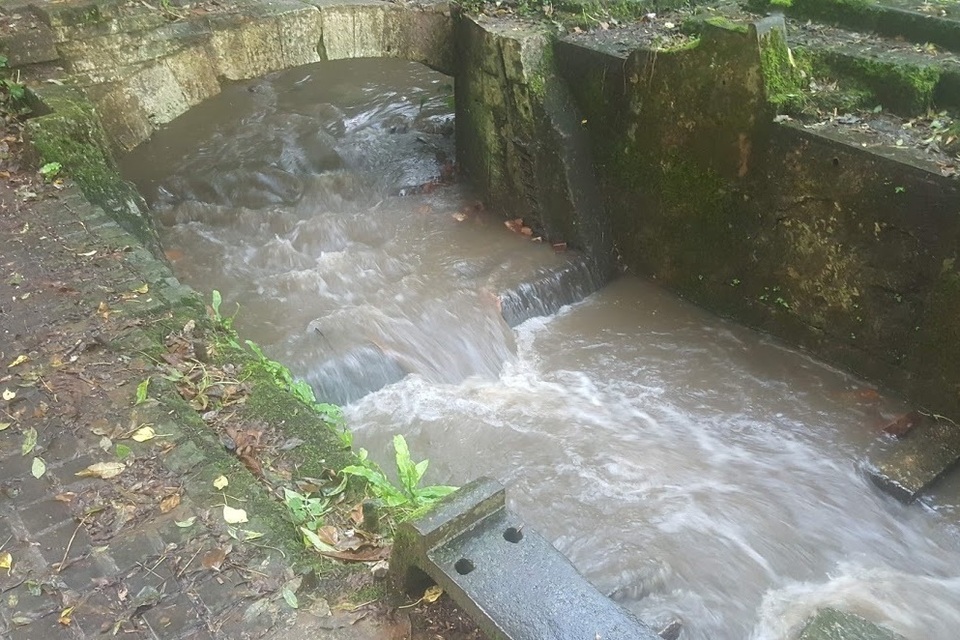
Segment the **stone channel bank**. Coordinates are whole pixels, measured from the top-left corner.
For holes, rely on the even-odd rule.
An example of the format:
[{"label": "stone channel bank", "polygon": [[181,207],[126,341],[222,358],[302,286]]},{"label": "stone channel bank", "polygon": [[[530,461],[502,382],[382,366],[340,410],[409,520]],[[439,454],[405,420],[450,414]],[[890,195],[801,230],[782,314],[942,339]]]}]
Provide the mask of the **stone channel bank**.
[{"label": "stone channel bank", "polygon": [[[139,195],[116,175],[112,158],[146,140],[154,130],[220,90],[221,83],[322,60],[358,57],[398,57],[424,63],[455,78],[459,164],[490,200],[523,217],[550,241],[587,249],[602,274],[623,267],[651,276],[697,303],[777,336],[903,394],[921,409],[915,431],[873,467],[879,482],[903,499],[911,500],[960,458],[960,430],[953,421],[960,413],[960,273],[955,263],[960,242],[960,209],[951,110],[960,106],[960,21],[953,14],[927,15],[885,4],[793,0],[786,15],[768,16],[764,1],[744,7],[716,3],[678,15],[675,24],[662,16],[615,29],[572,30],[560,36],[536,20],[464,13],[442,2],[407,5],[361,0],[197,5],[202,11],[103,0],[62,3],[24,2],[3,9],[22,16],[21,28],[5,37],[5,53],[31,87],[35,114],[27,129],[43,160],[62,162],[88,196],[151,249],[159,246]],[[846,30],[850,25],[870,27],[872,36]],[[811,31],[809,17],[823,21]]]}]

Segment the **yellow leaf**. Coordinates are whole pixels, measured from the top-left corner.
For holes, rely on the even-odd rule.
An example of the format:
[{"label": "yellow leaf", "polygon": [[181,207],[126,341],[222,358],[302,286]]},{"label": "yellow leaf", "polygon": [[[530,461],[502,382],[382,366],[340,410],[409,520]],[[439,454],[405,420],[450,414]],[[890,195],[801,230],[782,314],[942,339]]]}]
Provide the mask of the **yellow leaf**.
[{"label": "yellow leaf", "polygon": [[8,422],[0,422],[0,431],[3,431],[10,427],[12,423]]},{"label": "yellow leaf", "polygon": [[437,585],[433,585],[425,590],[422,600],[427,603],[432,603],[437,601],[443,594],[443,589]]},{"label": "yellow leaf", "polygon": [[152,427],[148,426],[145,426],[140,428],[130,437],[137,442],[144,442],[153,439],[157,435]]},{"label": "yellow leaf", "polygon": [[76,607],[69,607],[63,610],[62,610],[58,619],[58,622],[63,625],[68,626],[70,625],[72,621],[70,616]]},{"label": "yellow leaf", "polygon": [[33,459],[31,472],[34,477],[38,479],[44,475],[46,471],[46,466],[44,461],[40,457],[36,457]]},{"label": "yellow leaf", "polygon": [[2,393],[2,397],[4,401],[9,401],[16,397],[16,392],[12,391],[6,388]]},{"label": "yellow leaf", "polygon": [[13,560],[12,556],[9,552],[0,553],[0,569],[7,569],[9,575],[12,571],[12,566]]},{"label": "yellow leaf", "polygon": [[228,486],[229,480],[223,475],[221,475],[213,481],[213,485],[217,490],[221,490]]},{"label": "yellow leaf", "polygon": [[6,368],[12,368],[24,363],[29,359],[26,355],[20,355],[9,364]]},{"label": "yellow leaf", "polygon": [[248,522],[247,513],[242,509],[237,509],[224,505],[223,510],[223,519],[229,524],[239,524]]},{"label": "yellow leaf", "polygon": [[144,284],[140,287],[132,290],[133,293],[141,294],[145,294],[149,291],[149,287],[148,284]]},{"label": "yellow leaf", "polygon": [[117,462],[102,462],[91,465],[75,474],[77,477],[97,477],[105,479],[113,478],[121,473],[125,468],[124,464]]}]

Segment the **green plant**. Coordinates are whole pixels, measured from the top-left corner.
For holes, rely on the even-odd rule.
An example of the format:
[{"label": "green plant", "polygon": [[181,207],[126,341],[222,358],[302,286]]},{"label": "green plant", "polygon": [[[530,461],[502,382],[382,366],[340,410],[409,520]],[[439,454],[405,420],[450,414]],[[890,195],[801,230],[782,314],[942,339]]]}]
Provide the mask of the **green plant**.
[{"label": "green plant", "polygon": [[17,102],[21,100],[25,97],[26,89],[19,79],[19,72],[17,72],[16,79],[8,75],[8,57],[0,55],[0,88],[0,99],[3,103],[4,108],[7,109],[11,103]]},{"label": "green plant", "polygon": [[375,463],[368,459],[366,450],[361,449],[358,454],[360,464],[347,466],[342,470],[343,474],[361,477],[367,480],[373,493],[380,499],[385,507],[407,507],[415,509],[433,504],[441,498],[455,491],[457,487],[439,485],[419,487],[430,461],[424,460],[418,463],[413,462],[406,441],[402,435],[396,435],[393,440],[398,478],[400,482],[399,487],[390,482],[381,468]]},{"label": "green plant", "polygon": [[59,175],[62,170],[62,164],[58,162],[49,162],[40,167],[39,173],[46,182],[51,182]]},{"label": "green plant", "polygon": [[295,526],[304,526],[311,531],[315,531],[323,524],[325,515],[331,511],[336,500],[344,491],[346,487],[346,477],[338,486],[321,488],[315,496],[311,494],[304,494],[284,488],[284,502],[292,521]]}]

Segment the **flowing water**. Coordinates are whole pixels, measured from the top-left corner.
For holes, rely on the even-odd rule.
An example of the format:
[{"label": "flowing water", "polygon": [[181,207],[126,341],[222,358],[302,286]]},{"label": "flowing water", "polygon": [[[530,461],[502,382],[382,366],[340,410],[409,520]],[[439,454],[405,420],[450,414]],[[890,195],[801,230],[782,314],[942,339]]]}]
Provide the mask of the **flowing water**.
[{"label": "flowing water", "polygon": [[388,467],[392,435],[404,433],[416,457],[430,458],[429,482],[459,484],[485,473],[506,482],[511,506],[563,551],[591,581],[652,624],[681,618],[688,639],[788,639],[819,606],[851,610],[914,639],[954,640],[960,627],[960,540],[956,526],[958,484],[926,506],[904,507],[875,490],[859,470],[870,448],[884,447],[877,428],[904,408],[859,382],[761,335],[715,318],[640,279],[625,276],[599,291],[586,261],[504,228],[502,214],[484,211],[463,185],[444,184],[453,152],[450,80],[416,65],[396,61],[362,60],[318,64],[235,85],[179,119],[126,159],[125,168],[155,207],[167,251],[181,278],[204,292],[216,288],[240,306],[239,329],[315,385],[323,399],[342,401],[357,443]]}]

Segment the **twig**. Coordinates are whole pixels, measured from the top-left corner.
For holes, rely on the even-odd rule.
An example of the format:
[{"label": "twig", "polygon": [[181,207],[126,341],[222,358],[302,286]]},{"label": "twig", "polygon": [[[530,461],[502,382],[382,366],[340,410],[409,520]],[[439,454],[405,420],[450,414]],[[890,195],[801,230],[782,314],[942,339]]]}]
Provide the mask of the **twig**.
[{"label": "twig", "polygon": [[188,562],[176,575],[176,578],[180,578],[193,561],[199,554],[201,550],[199,547],[198,549]]},{"label": "twig", "polygon": [[1,544],[0,545],[0,550],[2,550],[5,546],[12,538],[13,537],[12,534]]},{"label": "twig", "polygon": [[84,520],[81,519],[71,537],[65,550],[63,557],[56,570],[56,573],[60,573],[65,564],[71,547],[79,530],[84,524]]},{"label": "twig", "polygon": [[[350,613],[354,612],[366,606],[375,603],[380,599],[373,599],[357,605],[348,610],[349,614]],[[402,608],[414,606],[419,603],[422,599],[422,598],[416,602],[412,604],[399,607],[398,608]]]}]

